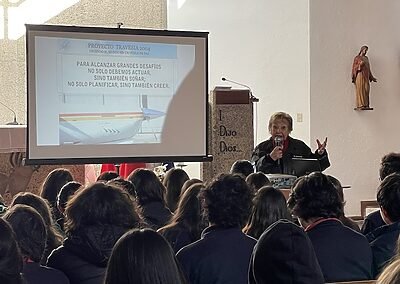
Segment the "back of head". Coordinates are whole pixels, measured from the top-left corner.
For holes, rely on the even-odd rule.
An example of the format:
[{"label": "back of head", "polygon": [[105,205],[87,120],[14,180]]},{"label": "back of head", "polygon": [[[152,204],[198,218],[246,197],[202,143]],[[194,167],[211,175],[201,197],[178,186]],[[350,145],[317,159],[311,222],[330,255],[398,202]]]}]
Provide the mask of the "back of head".
[{"label": "back of head", "polygon": [[253,206],[250,215],[249,220],[243,231],[247,234],[257,239],[258,239],[263,232],[272,224],[277,221],[281,219],[289,219],[290,217],[286,203],[286,200],[282,192],[279,190],[269,186],[265,186],[260,189],[257,193],[253,200]]},{"label": "back of head", "polygon": [[239,174],[243,176],[245,178],[251,174],[254,173],[254,169],[253,165],[250,161],[246,160],[238,160],[234,162],[230,170],[230,173],[233,174]]},{"label": "back of head", "polygon": [[268,178],[264,173],[260,172],[255,172],[257,173],[252,173],[246,177],[246,182],[254,192],[258,191],[261,187],[266,186],[271,184],[269,179]]},{"label": "back of head", "polygon": [[34,262],[39,263],[41,259],[45,249],[47,236],[46,227],[43,219],[36,210],[31,207],[24,205],[15,205],[9,209],[3,218],[9,222],[15,233],[17,242],[23,256],[26,257]]},{"label": "back of head", "polygon": [[47,200],[50,204],[51,206],[55,206],[57,196],[62,186],[63,186],[67,183],[73,180],[73,179],[72,175],[70,171],[66,169],[60,168],[61,169],[56,169],[49,173],[45,179],[42,185],[41,191],[40,192],[40,196]]},{"label": "back of head", "polygon": [[198,183],[203,184],[203,181],[199,179],[195,178],[191,178],[193,179],[190,179],[186,181],[185,182],[182,186],[181,191],[181,195],[183,195],[186,190],[192,185]]},{"label": "back of head", "polygon": [[133,284],[161,284],[168,283],[181,284],[186,283],[177,263],[174,252],[166,240],[160,235],[154,231],[147,229],[141,230],[135,229],[129,231],[118,240],[113,249],[108,265],[106,275],[105,284],[118,284],[122,283]]},{"label": "back of head", "polygon": [[200,183],[192,185],[185,191],[181,197],[177,208],[169,224],[160,229],[159,231],[162,232],[169,228],[173,227],[177,225],[184,227],[190,232],[192,233],[193,237],[197,239],[200,235],[200,231],[202,227],[202,217],[201,202],[199,198],[199,194],[202,189],[204,189],[204,185]]},{"label": "back of head", "polygon": [[132,182],[135,187],[136,194],[138,202],[140,206],[150,202],[155,201],[164,203],[165,188],[159,179],[152,170],[144,169],[140,168],[135,170],[128,176],[128,180]]},{"label": "back of head", "polygon": [[50,208],[47,201],[43,198],[37,195],[33,194],[29,192],[21,192],[14,196],[10,208],[18,204],[22,204],[27,205],[35,209],[40,215],[43,219],[47,229],[47,249],[52,249],[57,247],[61,244],[63,237],[55,230],[54,222]]},{"label": "back of head", "polygon": [[311,242],[305,233],[302,228],[286,220],[280,220],[272,225],[262,234],[255,247],[252,255],[249,272],[249,283],[255,283],[259,284],[274,283],[311,284],[320,284],[325,283],[323,275],[320,268]]},{"label": "back of head", "polygon": [[383,180],[378,188],[377,199],[378,203],[382,209],[386,212],[387,217],[389,218],[391,222],[396,222],[400,221],[400,206],[399,208],[400,200],[400,173],[393,173],[387,176]]},{"label": "back of head", "polygon": [[227,174],[223,174],[210,183],[201,193],[201,194],[204,199],[204,209],[210,223],[211,224],[223,227],[233,227],[242,226],[250,213],[252,195],[250,190],[244,179],[237,175]]},{"label": "back of head", "polygon": [[400,259],[398,258],[397,258],[386,266],[383,271],[379,276],[376,283],[379,284],[396,284],[400,283]]},{"label": "back of head", "polygon": [[392,173],[396,172],[400,172],[400,153],[389,153],[382,158],[381,162],[381,166],[379,171],[380,179],[382,180],[387,176]]},{"label": "back of head", "polygon": [[39,196],[29,192],[21,192],[14,196],[14,197],[11,203],[10,207],[13,207],[14,205],[21,204],[27,205],[33,208],[40,214],[44,221],[47,227],[48,226],[53,226],[53,222],[50,208],[48,202],[43,198]]},{"label": "back of head", "polygon": [[23,265],[21,256],[15,237],[15,235],[10,225],[4,220],[0,217],[0,283],[16,284],[22,283],[21,274]]},{"label": "back of head", "polygon": [[312,218],[320,218],[318,217],[327,218],[337,218],[343,214],[343,204],[335,187],[323,173],[315,172],[300,178],[294,187],[288,201],[289,208],[292,210],[292,214],[305,220],[309,220]]},{"label": "back of head", "polygon": [[78,182],[74,181],[70,181],[63,186],[59,192],[58,196],[57,197],[57,207],[60,211],[62,214],[65,210],[65,209],[67,202],[71,196],[73,196],[78,189],[82,187],[82,184]]},{"label": "back of head", "polygon": [[113,171],[105,171],[98,176],[96,181],[101,181],[106,182],[114,179],[119,178],[119,174],[117,172]]},{"label": "back of head", "polygon": [[133,198],[136,198],[135,187],[132,182],[129,181],[122,178],[116,178],[111,180],[110,179],[107,183],[108,185],[115,186],[121,188],[126,192]]},{"label": "back of head", "polygon": [[184,170],[177,168],[173,168],[169,170],[168,170],[163,179],[163,185],[164,185],[166,189],[166,193],[165,197],[166,203],[170,210],[173,212],[175,211],[178,203],[181,192],[182,187],[184,183],[188,180],[189,180],[189,176],[187,174]]},{"label": "back of head", "polygon": [[78,191],[67,204],[66,211],[66,219],[65,224],[66,232],[72,232],[88,226],[97,225],[113,225],[126,228],[138,227],[140,219],[136,211],[134,204],[130,198],[128,193],[124,192],[122,189],[99,182],[97,182],[86,187]]},{"label": "back of head", "polygon": [[340,199],[343,204],[344,201],[344,195],[343,188],[339,180],[336,178],[330,175],[327,175],[328,180],[333,184],[337,191]]}]

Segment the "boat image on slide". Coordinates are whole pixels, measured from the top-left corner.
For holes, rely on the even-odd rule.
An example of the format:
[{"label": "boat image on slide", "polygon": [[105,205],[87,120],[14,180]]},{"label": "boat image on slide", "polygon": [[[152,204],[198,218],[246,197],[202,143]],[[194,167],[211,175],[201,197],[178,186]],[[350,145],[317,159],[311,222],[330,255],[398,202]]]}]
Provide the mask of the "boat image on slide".
[{"label": "boat image on slide", "polygon": [[59,133],[60,145],[73,144],[98,144],[114,142],[122,142],[131,139],[141,131],[143,122],[165,116],[164,112],[146,108],[141,108],[141,111],[133,112],[98,113],[81,113],[59,114]]}]

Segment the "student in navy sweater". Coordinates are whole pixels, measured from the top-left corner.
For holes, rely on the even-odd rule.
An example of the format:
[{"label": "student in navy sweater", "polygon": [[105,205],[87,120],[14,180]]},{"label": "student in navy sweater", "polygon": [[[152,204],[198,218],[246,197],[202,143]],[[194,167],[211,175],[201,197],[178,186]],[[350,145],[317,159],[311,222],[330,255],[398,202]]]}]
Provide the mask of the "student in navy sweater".
[{"label": "student in navy sweater", "polygon": [[400,173],[392,173],[383,180],[378,189],[377,200],[380,207],[381,214],[385,223],[385,224],[366,235],[367,238],[371,245],[373,256],[373,272],[376,277],[390,261],[395,254],[397,241],[400,233],[400,210],[399,206],[400,202]]},{"label": "student in navy sweater", "polygon": [[365,236],[343,225],[339,218],[343,212],[343,204],[336,189],[327,176],[319,172],[315,172],[309,175],[301,177],[295,185],[288,201],[292,214],[298,218],[300,223],[305,230],[312,243],[326,282],[333,282],[363,280],[371,279],[372,256],[371,249]]},{"label": "student in navy sweater", "polygon": [[201,239],[183,248],[177,253],[177,257],[188,279],[191,284],[207,284],[214,283],[247,284],[248,270],[251,254],[256,240],[242,233],[241,228],[250,211],[251,203],[251,193],[249,188],[243,178],[238,175],[222,175],[200,192],[202,198],[204,198],[205,214],[209,221],[210,226],[203,231]]}]

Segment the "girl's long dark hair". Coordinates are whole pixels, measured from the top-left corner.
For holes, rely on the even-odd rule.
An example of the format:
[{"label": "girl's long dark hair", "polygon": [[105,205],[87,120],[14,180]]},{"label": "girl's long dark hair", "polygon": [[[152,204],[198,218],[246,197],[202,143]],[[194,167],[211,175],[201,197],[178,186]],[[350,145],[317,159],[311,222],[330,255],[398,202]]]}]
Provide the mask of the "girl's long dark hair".
[{"label": "girl's long dark hair", "polygon": [[150,229],[133,229],[124,234],[117,242],[114,247],[108,263],[105,280],[104,284],[163,284],[168,283],[181,284],[185,284],[186,282],[182,272],[180,269],[174,253],[168,242],[162,236]]},{"label": "girl's long dark hair", "polygon": [[189,231],[193,241],[200,238],[201,231],[203,228],[201,202],[199,199],[200,190],[204,188],[204,185],[201,183],[196,183],[189,187],[183,194],[180,200],[176,211],[170,222],[165,226],[159,229],[160,234],[161,233],[177,226],[183,227]]},{"label": "girl's long dark hair", "polygon": [[286,204],[286,200],[282,192],[279,190],[269,186],[263,186],[257,193],[253,200],[253,207],[248,221],[243,230],[244,233],[257,239],[259,238],[266,228],[268,228],[272,224],[281,219],[290,219],[290,215]]}]

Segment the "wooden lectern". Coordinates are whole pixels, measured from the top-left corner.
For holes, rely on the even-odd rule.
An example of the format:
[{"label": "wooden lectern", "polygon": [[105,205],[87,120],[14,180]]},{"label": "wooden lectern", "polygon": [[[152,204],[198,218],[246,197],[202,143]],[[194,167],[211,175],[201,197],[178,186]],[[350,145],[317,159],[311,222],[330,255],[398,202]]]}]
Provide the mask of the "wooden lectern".
[{"label": "wooden lectern", "polygon": [[237,160],[243,159],[250,160],[254,145],[253,110],[253,103],[251,99],[249,90],[224,88],[217,87],[211,92],[210,99],[210,108],[209,147],[210,153],[213,157],[213,161],[201,163],[201,177],[203,181],[210,181],[212,178],[221,173],[229,173],[232,164]]}]

